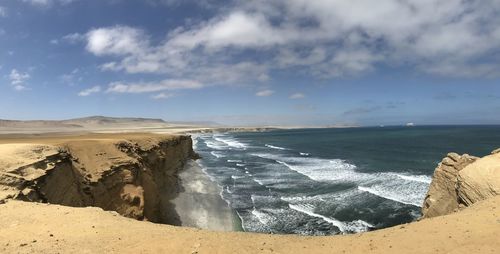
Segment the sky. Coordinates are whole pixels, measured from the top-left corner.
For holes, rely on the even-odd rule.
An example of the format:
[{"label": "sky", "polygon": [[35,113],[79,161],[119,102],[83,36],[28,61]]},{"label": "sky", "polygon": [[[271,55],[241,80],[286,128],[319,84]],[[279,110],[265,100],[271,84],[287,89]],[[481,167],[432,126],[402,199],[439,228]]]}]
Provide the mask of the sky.
[{"label": "sky", "polygon": [[95,115],[161,118],[172,121],[207,121],[235,125],[358,125],[365,126],[414,124],[500,124],[500,0],[314,0],[8,0],[0,0],[0,119],[65,119]]}]

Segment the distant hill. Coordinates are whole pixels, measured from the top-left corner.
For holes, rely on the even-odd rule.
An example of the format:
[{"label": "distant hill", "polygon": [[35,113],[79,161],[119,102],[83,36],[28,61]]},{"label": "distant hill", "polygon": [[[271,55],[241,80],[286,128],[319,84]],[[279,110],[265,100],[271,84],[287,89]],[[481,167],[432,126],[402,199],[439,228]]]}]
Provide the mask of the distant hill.
[{"label": "distant hill", "polygon": [[66,123],[65,123],[61,121],[39,120],[22,121],[20,120],[6,120],[0,119],[0,128],[62,128],[60,127],[68,128],[78,128],[84,127],[76,124]]},{"label": "distant hill", "polygon": [[73,119],[65,120],[60,121],[61,123],[66,124],[84,125],[91,124],[97,125],[116,124],[129,124],[138,123],[145,124],[143,123],[162,124],[166,124],[165,120],[160,119],[144,118],[127,118],[129,117],[123,118],[116,117],[96,116],[91,116],[89,117],[77,118]]},{"label": "distant hill", "polygon": [[171,121],[167,122],[170,124],[179,125],[200,126],[209,127],[215,127],[222,126],[222,125],[216,122],[210,121]]},{"label": "distant hill", "polygon": [[123,118],[99,116],[92,116],[90,117],[78,118],[66,120],[7,120],[0,119],[0,128],[7,129],[38,129],[63,128],[65,129],[70,128],[74,129],[81,128],[110,127],[119,127],[128,126],[132,127],[159,126],[167,126],[167,123],[161,119],[139,118]]}]

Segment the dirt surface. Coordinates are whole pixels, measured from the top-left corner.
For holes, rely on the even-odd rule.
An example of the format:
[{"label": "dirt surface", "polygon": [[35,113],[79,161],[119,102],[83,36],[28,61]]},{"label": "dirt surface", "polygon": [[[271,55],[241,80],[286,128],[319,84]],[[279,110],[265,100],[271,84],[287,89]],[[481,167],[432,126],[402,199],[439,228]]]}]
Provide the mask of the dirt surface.
[{"label": "dirt surface", "polygon": [[97,208],[74,208],[52,205],[12,201],[0,206],[0,252],[5,253],[184,253],[386,253],[497,253],[500,249],[500,195],[474,205],[458,213],[424,220],[417,222],[377,231],[355,235],[323,237],[282,236],[231,232],[214,232],[142,222],[122,217],[115,213],[103,211]]}]

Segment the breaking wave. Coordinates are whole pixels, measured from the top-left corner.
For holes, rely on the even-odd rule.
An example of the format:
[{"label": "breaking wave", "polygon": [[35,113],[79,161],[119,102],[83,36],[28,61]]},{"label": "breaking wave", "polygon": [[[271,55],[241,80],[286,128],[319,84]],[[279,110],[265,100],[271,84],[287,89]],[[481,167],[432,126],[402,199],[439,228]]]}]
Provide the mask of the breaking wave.
[{"label": "breaking wave", "polygon": [[265,144],[265,146],[272,149],[281,150],[289,150],[291,149],[275,146],[267,144]]}]

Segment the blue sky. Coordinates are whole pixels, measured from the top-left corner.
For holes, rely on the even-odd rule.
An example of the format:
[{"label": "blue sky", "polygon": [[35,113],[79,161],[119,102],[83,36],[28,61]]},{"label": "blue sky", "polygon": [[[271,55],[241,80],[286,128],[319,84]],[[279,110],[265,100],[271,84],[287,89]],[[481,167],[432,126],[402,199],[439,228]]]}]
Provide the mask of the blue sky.
[{"label": "blue sky", "polygon": [[392,125],[413,122],[417,124],[500,124],[500,2],[493,0],[472,1],[456,0],[383,0],[379,1],[363,0],[344,1],[336,0],[228,0],[220,1],[198,0],[0,0],[0,119],[61,119],[95,115],[151,117],[180,121],[213,121],[226,124],[247,125],[279,124],[284,125]]}]

